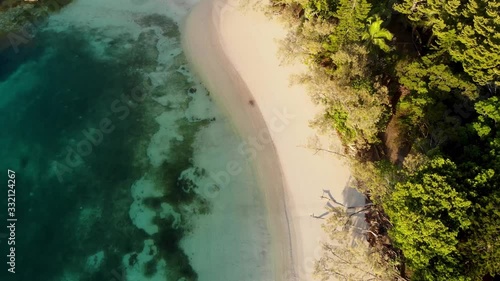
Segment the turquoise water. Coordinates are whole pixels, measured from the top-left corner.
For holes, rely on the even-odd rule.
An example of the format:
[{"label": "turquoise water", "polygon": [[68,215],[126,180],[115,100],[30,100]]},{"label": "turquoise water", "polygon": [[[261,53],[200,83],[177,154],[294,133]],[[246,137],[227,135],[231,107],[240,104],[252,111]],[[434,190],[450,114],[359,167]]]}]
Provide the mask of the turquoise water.
[{"label": "turquoise water", "polygon": [[[224,118],[218,112],[205,89],[192,78],[180,47],[178,26],[168,16],[153,13],[133,14],[134,32],[126,32],[117,24],[90,25],[67,23],[64,13],[40,27],[35,37],[15,51],[11,48],[0,52],[0,147],[1,171],[14,170],[17,176],[16,213],[16,275],[8,274],[2,265],[1,280],[199,280],[199,274],[181,244],[185,236],[195,234],[197,226],[191,222],[194,216],[200,221],[214,211],[213,196],[204,196],[204,191],[221,189],[216,180],[211,180],[206,166],[202,167],[195,162],[213,163],[231,159],[231,151],[236,150],[239,139]],[[201,156],[194,155],[205,141],[197,135],[210,127],[221,131],[233,147],[223,147],[223,153]],[[259,212],[258,216],[266,216],[252,176],[249,172],[239,193]],[[252,211],[245,210],[240,231],[251,237]],[[7,252],[6,241],[0,236],[2,257]],[[266,222],[260,219],[262,233],[267,233]],[[235,244],[246,236],[234,233]],[[6,221],[2,210],[0,221]]]}]

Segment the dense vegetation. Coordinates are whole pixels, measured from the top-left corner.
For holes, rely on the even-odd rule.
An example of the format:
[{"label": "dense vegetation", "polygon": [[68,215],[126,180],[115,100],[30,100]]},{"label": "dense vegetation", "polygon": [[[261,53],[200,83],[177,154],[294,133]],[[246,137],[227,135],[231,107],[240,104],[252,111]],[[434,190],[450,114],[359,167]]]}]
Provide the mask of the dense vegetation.
[{"label": "dense vegetation", "polygon": [[[414,280],[481,280],[500,275],[500,4],[500,0],[384,0],[272,0],[268,11],[284,20],[291,30],[283,43],[282,54],[284,58],[298,57],[308,64],[310,71],[297,79],[309,86],[313,100],[326,108],[324,114],[313,123],[322,130],[333,130],[340,136],[350,157],[359,188],[373,204],[367,218],[370,224],[369,243],[382,254],[387,268],[395,266],[399,271],[399,278]],[[316,271],[321,278],[333,272],[325,263],[324,257]]]}]

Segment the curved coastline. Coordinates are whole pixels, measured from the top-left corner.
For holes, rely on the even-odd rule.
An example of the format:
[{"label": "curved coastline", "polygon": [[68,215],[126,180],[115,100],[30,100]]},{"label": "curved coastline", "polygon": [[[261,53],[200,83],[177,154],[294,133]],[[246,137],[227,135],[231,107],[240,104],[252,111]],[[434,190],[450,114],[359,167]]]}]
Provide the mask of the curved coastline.
[{"label": "curved coastline", "polygon": [[[269,141],[259,148],[253,163],[267,204],[272,240],[271,252],[274,262],[274,280],[313,280],[314,262],[321,257],[322,250],[321,243],[329,239],[322,227],[322,217],[329,215],[322,194],[325,190],[337,201],[349,206],[364,205],[364,196],[349,186],[351,174],[347,163],[330,153],[319,151],[323,148],[341,151],[342,147],[337,136],[323,135],[310,126],[310,121],[323,112],[323,108],[312,101],[304,85],[290,85],[290,76],[307,71],[307,66],[299,63],[283,65],[278,57],[279,39],[285,37],[287,32],[279,23],[266,17],[263,12],[242,8],[238,0],[203,0],[190,12],[183,29],[183,46],[188,59],[208,89],[214,93],[214,99],[232,120],[233,125],[244,139],[266,136]],[[249,6],[261,0],[250,1]],[[283,120],[282,127],[276,126]]]},{"label": "curved coastline", "polygon": [[[220,36],[220,15],[228,2],[221,0],[203,0],[194,7],[184,24],[183,41],[184,50],[193,68],[209,90],[214,93],[213,98],[231,118],[234,126],[244,139],[259,135],[271,135],[259,107],[252,104],[254,97],[238,72],[234,67],[225,52]],[[274,280],[297,280],[292,243],[292,229],[287,207],[287,202],[285,194],[285,184],[280,163],[273,141],[258,149],[253,164],[262,190],[264,195],[270,218],[268,225],[271,230],[272,246],[271,254],[274,262]]]}]

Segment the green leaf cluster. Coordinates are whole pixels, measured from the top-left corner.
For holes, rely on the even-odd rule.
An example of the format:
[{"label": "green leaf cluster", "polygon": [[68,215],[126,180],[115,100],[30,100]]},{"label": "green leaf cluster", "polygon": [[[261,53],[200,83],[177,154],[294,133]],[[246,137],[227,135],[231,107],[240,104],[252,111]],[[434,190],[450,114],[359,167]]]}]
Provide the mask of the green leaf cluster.
[{"label": "green leaf cluster", "polygon": [[[500,95],[499,87],[500,63],[500,2],[483,0],[388,0],[384,1],[364,0],[284,0],[284,15],[294,15],[290,21],[292,28],[284,43],[284,56],[288,58],[300,58],[309,65],[309,72],[300,77],[299,82],[307,84],[312,100],[324,108],[324,113],[312,123],[323,130],[333,130],[338,134],[350,155],[354,158],[353,171],[362,192],[389,215],[392,225],[389,235],[394,245],[403,251],[404,258],[397,261],[404,276],[412,280],[481,280],[488,275],[500,275]],[[337,270],[328,260],[324,260],[322,278],[328,278],[331,270]],[[412,149],[410,155],[404,155],[402,147],[390,147],[390,140]],[[396,161],[387,156],[394,151],[398,152]],[[379,228],[375,239],[386,230]]]},{"label": "green leaf cluster", "polygon": [[448,159],[435,158],[415,173],[408,175],[407,180],[397,183],[389,198],[384,203],[385,209],[394,225],[391,234],[397,246],[402,249],[409,264],[420,280],[458,280],[455,270],[460,264],[460,258],[457,248],[459,241],[458,235],[460,230],[468,228],[472,223],[466,213],[472,204],[463,191],[457,190],[457,166]]},{"label": "green leaf cluster", "polygon": [[439,53],[448,55],[454,61],[461,63],[466,73],[472,77],[474,81],[480,85],[485,85],[491,83],[496,84],[500,83],[500,1],[474,0],[467,1],[453,0],[449,1],[431,0],[405,0],[393,6],[395,10],[408,16],[409,20],[417,27],[431,30],[433,38],[430,42]]}]

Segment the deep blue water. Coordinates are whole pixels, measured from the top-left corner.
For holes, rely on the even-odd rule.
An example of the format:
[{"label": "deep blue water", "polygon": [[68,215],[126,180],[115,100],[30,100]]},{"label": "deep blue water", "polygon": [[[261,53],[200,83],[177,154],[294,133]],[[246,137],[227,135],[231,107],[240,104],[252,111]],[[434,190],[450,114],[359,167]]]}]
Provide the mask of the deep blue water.
[{"label": "deep blue water", "polygon": [[[120,46],[126,43],[132,46],[127,52],[115,52],[110,47],[107,60],[98,56],[89,42],[89,30],[72,29],[60,32],[47,30],[38,32],[35,38],[21,47],[17,54],[10,48],[0,53],[0,170],[3,175],[2,191],[6,186],[8,169],[16,171],[16,275],[6,275],[6,254],[5,226],[0,229],[0,243],[1,261],[0,280],[123,280],[124,269],[122,259],[125,254],[142,251],[147,234],[133,225],[129,215],[129,208],[133,201],[129,188],[146,172],[160,183],[167,192],[160,198],[152,198],[145,203],[153,209],[158,209],[161,202],[167,202],[175,207],[182,203],[197,203],[201,212],[209,212],[209,203],[191,193],[181,191],[185,183],[178,180],[181,172],[192,165],[192,143],[196,132],[211,120],[190,121],[181,119],[177,122],[183,139],[172,142],[172,158],[158,169],[150,169],[146,155],[147,144],[152,134],[158,130],[158,125],[146,114],[156,110],[169,110],[156,106],[149,97],[137,100],[129,95],[139,87],[148,89],[149,82],[144,79],[143,71],[155,64],[154,42],[158,39],[153,33],[146,33],[137,40],[125,37],[116,39],[109,45]],[[169,280],[177,280],[183,276],[187,280],[196,280],[197,276],[178,244],[188,227],[172,228],[169,218],[155,221],[160,228],[159,232],[151,236],[160,251],[146,266],[149,274],[154,275],[157,261],[162,257],[169,265]],[[98,270],[88,270],[87,258],[102,250],[106,257]],[[180,86],[175,89],[186,94],[186,104],[194,86],[185,81],[177,81]],[[153,26],[159,22],[168,22],[171,29],[177,27],[161,16],[146,20],[144,24]],[[5,224],[6,196],[1,196],[0,224]],[[100,127],[113,128],[112,132],[100,134],[84,133]],[[186,63],[180,54],[172,67],[178,67]],[[129,261],[130,265],[136,262],[133,254]],[[178,36],[178,32],[173,30],[171,36]]]}]

